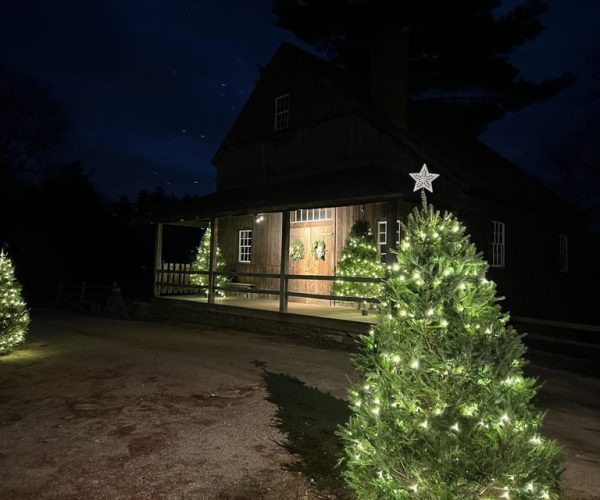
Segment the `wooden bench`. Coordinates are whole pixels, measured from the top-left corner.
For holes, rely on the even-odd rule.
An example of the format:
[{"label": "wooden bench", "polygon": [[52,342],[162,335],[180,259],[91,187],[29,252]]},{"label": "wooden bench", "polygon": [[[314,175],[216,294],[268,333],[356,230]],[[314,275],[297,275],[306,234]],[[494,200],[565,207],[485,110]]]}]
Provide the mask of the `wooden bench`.
[{"label": "wooden bench", "polygon": [[230,282],[225,285],[226,290],[222,290],[225,292],[246,293],[246,298],[249,298],[249,294],[253,292],[254,288],[255,290],[257,285],[250,283]]}]

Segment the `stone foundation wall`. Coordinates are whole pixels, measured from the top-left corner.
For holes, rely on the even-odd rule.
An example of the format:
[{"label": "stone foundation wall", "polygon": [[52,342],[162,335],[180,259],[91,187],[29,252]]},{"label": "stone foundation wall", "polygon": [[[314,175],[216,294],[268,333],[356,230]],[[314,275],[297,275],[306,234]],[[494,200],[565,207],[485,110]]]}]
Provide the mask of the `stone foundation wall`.
[{"label": "stone foundation wall", "polygon": [[137,303],[133,317],[137,319],[177,323],[194,323],[272,335],[291,337],[327,345],[335,345],[352,349],[357,345],[356,341],[359,335],[367,333],[371,325],[359,322],[338,320],[293,314],[281,314],[276,312],[247,309],[236,307],[205,304],[173,299],[156,298],[150,303]]}]

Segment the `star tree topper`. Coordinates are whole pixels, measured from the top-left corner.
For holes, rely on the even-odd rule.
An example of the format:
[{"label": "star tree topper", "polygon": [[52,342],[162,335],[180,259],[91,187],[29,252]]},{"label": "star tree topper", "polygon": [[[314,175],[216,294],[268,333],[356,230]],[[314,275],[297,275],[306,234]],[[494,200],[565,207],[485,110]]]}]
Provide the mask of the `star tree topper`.
[{"label": "star tree topper", "polygon": [[439,177],[439,174],[431,173],[429,172],[426,164],[423,164],[421,171],[417,173],[410,173],[411,178],[415,181],[415,186],[413,191],[416,191],[420,189],[426,189],[433,193],[432,185],[432,181]]}]

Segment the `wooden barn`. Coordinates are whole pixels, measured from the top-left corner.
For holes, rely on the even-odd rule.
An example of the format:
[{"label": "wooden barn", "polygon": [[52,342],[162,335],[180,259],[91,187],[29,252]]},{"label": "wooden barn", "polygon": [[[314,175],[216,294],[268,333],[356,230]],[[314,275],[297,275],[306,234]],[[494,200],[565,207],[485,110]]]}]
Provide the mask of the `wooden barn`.
[{"label": "wooden barn", "polygon": [[[225,307],[250,307],[279,313],[313,314],[359,320],[356,309],[340,308],[331,290],[336,268],[352,223],[361,217],[370,223],[382,260],[391,264],[401,222],[420,200],[409,173],[418,172],[423,164],[440,175],[428,200],[440,209],[450,209],[458,215],[491,265],[491,274],[513,313],[533,317],[546,317],[551,310],[557,316],[568,307],[572,276],[572,246],[570,221],[575,213],[562,200],[484,144],[456,136],[452,131],[416,130],[406,116],[406,72],[393,46],[374,55],[366,85],[356,86],[338,67],[284,42],[261,74],[259,81],[214,157],[217,179],[217,191],[199,199],[191,211],[161,220],[158,229],[154,295]],[[217,271],[214,257],[206,291],[190,285],[191,262],[165,262],[161,252],[165,224],[196,231],[197,237],[211,223],[213,256],[218,246],[226,262],[226,270]],[[219,298],[216,278],[220,271],[232,278],[226,298]],[[304,259],[290,260],[290,248],[300,240],[305,250]],[[309,252],[316,241],[326,247],[325,259],[314,259]]]}]

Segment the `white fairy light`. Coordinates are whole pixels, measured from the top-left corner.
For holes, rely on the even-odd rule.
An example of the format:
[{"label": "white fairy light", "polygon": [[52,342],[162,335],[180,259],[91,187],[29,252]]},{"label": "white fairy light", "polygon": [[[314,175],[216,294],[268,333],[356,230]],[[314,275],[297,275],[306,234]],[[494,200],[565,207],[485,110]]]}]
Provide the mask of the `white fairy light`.
[{"label": "white fairy light", "polygon": [[531,443],[535,445],[540,445],[542,442],[542,440],[540,436],[536,434],[530,439],[530,443]]}]

